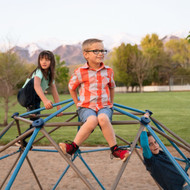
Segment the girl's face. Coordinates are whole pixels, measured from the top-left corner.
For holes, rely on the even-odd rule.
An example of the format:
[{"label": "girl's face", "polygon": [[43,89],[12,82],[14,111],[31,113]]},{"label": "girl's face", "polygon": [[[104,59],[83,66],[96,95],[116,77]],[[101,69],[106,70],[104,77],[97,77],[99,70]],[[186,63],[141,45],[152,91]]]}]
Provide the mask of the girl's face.
[{"label": "girl's face", "polygon": [[159,145],[153,137],[154,136],[149,136],[148,139],[149,147],[153,155],[154,154],[158,154],[159,153],[159,149],[160,149]]},{"label": "girl's face", "polygon": [[41,67],[43,70],[47,70],[48,72],[51,62],[51,61],[45,57],[41,57],[43,58],[40,58],[40,63]]}]

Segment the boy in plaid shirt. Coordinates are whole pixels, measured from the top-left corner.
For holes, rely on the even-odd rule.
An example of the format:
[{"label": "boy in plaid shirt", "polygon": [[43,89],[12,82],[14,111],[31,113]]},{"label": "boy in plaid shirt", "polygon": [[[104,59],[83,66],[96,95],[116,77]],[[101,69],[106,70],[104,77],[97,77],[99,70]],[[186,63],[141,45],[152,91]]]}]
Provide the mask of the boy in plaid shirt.
[{"label": "boy in plaid shirt", "polygon": [[[114,92],[115,84],[113,76],[113,70],[109,67],[104,65],[103,60],[104,56],[107,52],[104,47],[102,40],[96,39],[86,39],[82,45],[83,55],[87,62],[86,64],[79,68],[75,70],[69,82],[69,90],[77,109],[80,120],[85,123],[81,127],[76,136],[74,140],[71,144],[65,143],[59,143],[60,147],[65,154],[74,154],[78,148],[89,136],[98,124],[101,128],[103,134],[110,147],[112,153],[114,157],[119,158],[124,161],[126,160],[130,153],[128,150],[119,148],[117,144],[114,131],[111,123],[113,111]],[[78,100],[77,95],[77,88],[79,88],[79,94],[80,100]]]}]

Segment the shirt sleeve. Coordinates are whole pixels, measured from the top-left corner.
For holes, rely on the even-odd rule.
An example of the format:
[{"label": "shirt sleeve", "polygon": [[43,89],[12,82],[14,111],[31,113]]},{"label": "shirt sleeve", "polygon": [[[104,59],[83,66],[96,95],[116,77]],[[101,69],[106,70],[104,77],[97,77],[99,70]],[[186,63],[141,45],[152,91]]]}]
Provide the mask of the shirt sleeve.
[{"label": "shirt sleeve", "polygon": [[78,87],[80,83],[79,82],[76,72],[74,72],[70,79],[69,84],[68,85],[69,89],[74,90]]},{"label": "shirt sleeve", "polygon": [[150,159],[152,157],[152,153],[149,147],[148,139],[147,132],[145,131],[143,131],[140,136],[140,140],[141,146],[143,149],[143,156],[148,159]]},{"label": "shirt sleeve", "polygon": [[33,74],[32,78],[36,76],[40,78],[42,81],[43,75],[43,74],[40,69],[37,69]]},{"label": "shirt sleeve", "polygon": [[111,88],[115,88],[116,86],[114,79],[114,73],[112,69],[110,67],[110,80],[109,87]]}]

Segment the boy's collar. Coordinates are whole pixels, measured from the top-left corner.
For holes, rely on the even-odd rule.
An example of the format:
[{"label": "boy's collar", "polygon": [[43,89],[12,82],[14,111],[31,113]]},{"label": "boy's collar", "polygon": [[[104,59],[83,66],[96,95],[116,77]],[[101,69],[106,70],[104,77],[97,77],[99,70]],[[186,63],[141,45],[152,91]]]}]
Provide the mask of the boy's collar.
[{"label": "boy's collar", "polygon": [[[89,69],[90,68],[88,63],[87,61],[83,67],[84,68],[85,68]],[[104,68],[105,66],[103,62],[100,63],[100,68],[97,70]]]}]

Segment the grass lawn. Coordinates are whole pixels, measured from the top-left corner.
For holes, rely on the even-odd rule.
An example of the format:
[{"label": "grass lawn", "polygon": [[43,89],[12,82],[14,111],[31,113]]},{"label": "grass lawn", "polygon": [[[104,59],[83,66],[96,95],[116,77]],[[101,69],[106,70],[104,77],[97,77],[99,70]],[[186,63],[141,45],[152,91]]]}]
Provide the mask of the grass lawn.
[{"label": "grass lawn", "polygon": [[[148,109],[154,112],[152,116],[167,127],[189,143],[190,143],[190,123],[189,119],[190,111],[190,92],[155,92],[151,93],[119,93],[115,94],[115,103],[134,108],[144,111]],[[75,136],[77,131],[77,127],[70,126],[68,127],[62,127],[51,134],[52,138],[58,143],[67,140],[73,140]],[[139,125],[114,125],[115,133],[130,142],[132,142],[139,128]],[[107,143],[104,138],[98,126],[87,140],[82,145],[88,145],[92,146],[103,145],[107,146]],[[13,125],[9,131],[0,140],[0,144],[5,144],[9,142],[15,138],[18,134],[16,125]],[[12,120],[11,116],[14,112],[19,112],[19,114],[25,113],[25,109],[18,104],[9,110],[9,124]],[[63,116],[54,118],[47,122],[63,122],[67,120],[70,116]],[[123,115],[122,116],[114,115],[112,120],[134,120],[127,116]],[[4,116],[4,111],[2,105],[0,108],[0,122],[2,123]],[[22,133],[28,128],[28,124],[20,122]],[[60,97],[61,101],[66,100],[71,98],[70,95],[61,95]],[[49,144],[48,140],[44,139],[37,144],[43,145],[47,145]],[[74,105],[63,112],[71,112],[76,110]],[[54,108],[53,110],[45,111],[41,112],[42,114],[47,113],[52,113],[57,110]],[[168,145],[168,141],[162,138],[165,144]],[[51,130],[53,127],[47,127],[46,130]],[[124,144],[118,140],[118,144]],[[16,96],[11,97],[16,100]],[[51,94],[48,98],[52,99]],[[40,132],[38,136],[42,136]],[[76,119],[72,121],[77,121],[77,117]],[[3,129],[1,126],[0,131]],[[126,110],[130,112],[132,111]]]}]

